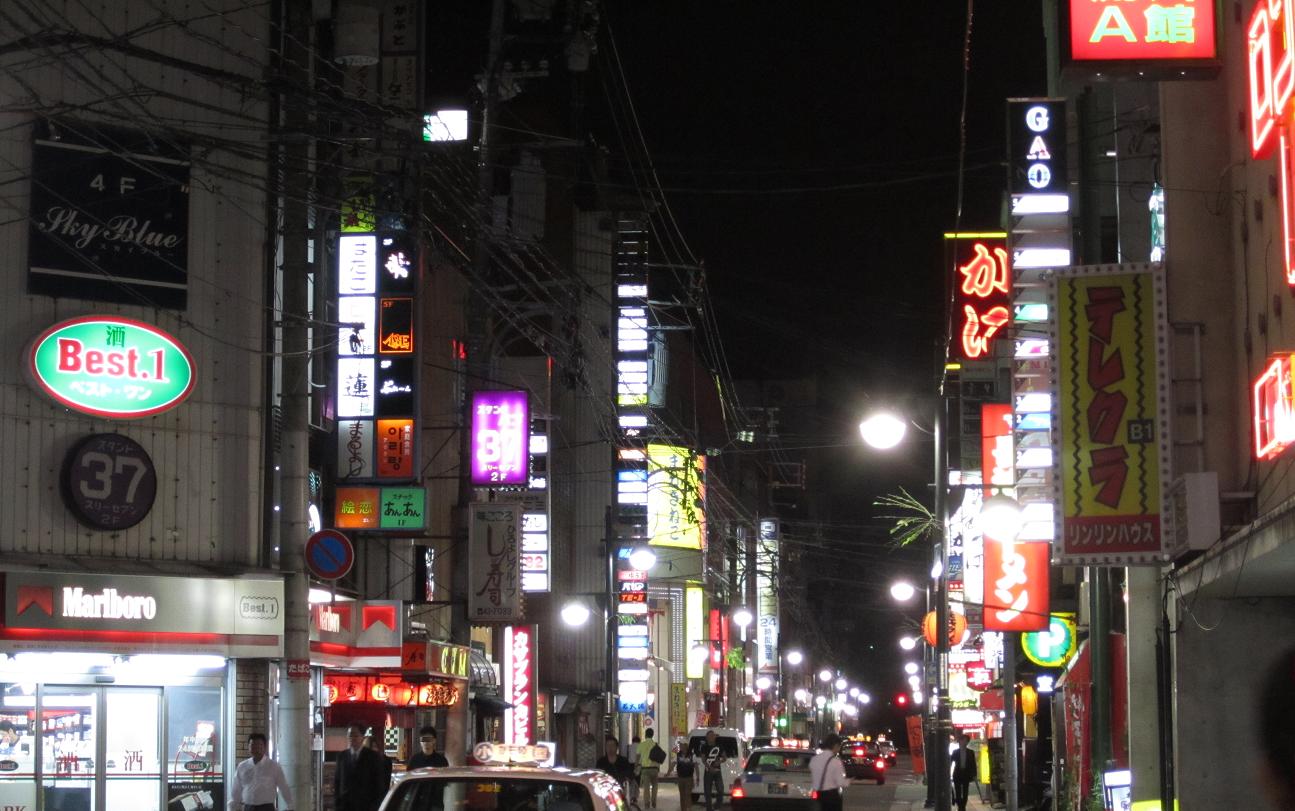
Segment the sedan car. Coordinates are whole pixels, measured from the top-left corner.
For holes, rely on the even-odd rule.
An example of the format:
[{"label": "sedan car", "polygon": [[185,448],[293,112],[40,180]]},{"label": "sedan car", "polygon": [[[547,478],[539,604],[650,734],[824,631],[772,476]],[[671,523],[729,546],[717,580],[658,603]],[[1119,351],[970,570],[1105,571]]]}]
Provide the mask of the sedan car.
[{"label": "sedan car", "polygon": [[541,765],[552,763],[551,745],[526,746],[497,744],[478,744],[473,754],[478,761],[489,765],[418,769],[397,776],[381,807],[381,811],[521,811],[621,811],[625,805],[619,784],[604,772],[593,770],[574,770]]},{"label": "sedan car", "polygon": [[898,750],[894,743],[889,741],[878,741],[878,745],[880,752],[890,766],[896,766],[898,757]]},{"label": "sedan car", "polygon": [[754,811],[761,809],[817,808],[809,765],[815,753],[805,749],[773,747],[765,747],[753,751],[748,758],[741,773],[731,787],[731,811]]},{"label": "sedan car", "polygon": [[884,785],[886,776],[887,761],[876,743],[848,740],[843,743],[840,755],[848,778],[863,780],[875,780],[878,785]]}]

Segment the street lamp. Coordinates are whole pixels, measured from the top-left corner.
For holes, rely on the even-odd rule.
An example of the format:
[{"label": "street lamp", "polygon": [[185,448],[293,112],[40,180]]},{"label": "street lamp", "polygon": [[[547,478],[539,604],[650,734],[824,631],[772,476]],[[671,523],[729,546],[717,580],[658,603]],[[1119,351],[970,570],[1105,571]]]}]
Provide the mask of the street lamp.
[{"label": "street lamp", "polygon": [[803,654],[798,650],[791,650],[786,655],[786,659],[789,665],[794,666],[799,666],[804,660]]},{"label": "street lamp", "polygon": [[907,426],[906,421],[889,412],[879,412],[866,417],[859,425],[860,433],[865,443],[877,450],[888,450],[897,446],[904,438]]},{"label": "street lamp", "polygon": [[580,627],[585,625],[591,617],[591,612],[588,606],[582,602],[576,601],[565,604],[560,611],[560,616],[564,624],[569,627]]},{"label": "street lamp", "polygon": [[859,696],[861,691],[858,687],[850,687],[848,692],[851,698],[856,698]]},{"label": "street lamp", "polygon": [[629,554],[628,559],[631,567],[636,570],[645,571],[649,570],[656,564],[656,555],[652,550],[645,546],[638,546]]},{"label": "street lamp", "polygon": [[891,585],[890,592],[892,598],[899,602],[906,602],[912,599],[916,593],[915,587],[910,583],[906,581],[898,581]]},{"label": "street lamp", "polygon": [[835,681],[834,685],[837,689],[841,691],[845,690],[848,685],[848,681],[843,677],[838,677]]},{"label": "street lamp", "polygon": [[917,642],[916,638],[910,636],[900,637],[899,646],[904,650],[913,650],[916,646]]},{"label": "street lamp", "polygon": [[771,679],[767,676],[762,675],[757,678],[755,682],[756,688],[760,690],[767,690],[771,687],[772,683]]},{"label": "street lamp", "polygon": [[920,667],[917,663],[913,662],[909,662],[904,665],[905,672],[909,675],[916,675],[919,671]]},{"label": "street lamp", "polygon": [[794,699],[801,703],[807,703],[809,699],[809,691],[802,687],[796,689],[793,694]]},{"label": "street lamp", "polygon": [[831,683],[833,675],[831,670],[825,668],[819,672],[819,679],[824,683]]},{"label": "street lamp", "polygon": [[732,616],[733,622],[739,626],[744,632],[750,626],[754,619],[752,613],[749,609],[743,607],[735,610]]}]

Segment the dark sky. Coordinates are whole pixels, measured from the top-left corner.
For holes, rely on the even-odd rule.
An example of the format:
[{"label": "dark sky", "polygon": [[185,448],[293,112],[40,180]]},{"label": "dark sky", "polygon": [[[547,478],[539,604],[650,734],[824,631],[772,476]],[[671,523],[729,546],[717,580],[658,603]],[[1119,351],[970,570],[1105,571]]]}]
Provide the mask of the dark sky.
[{"label": "dark sky", "polygon": [[[762,0],[695,0],[689,3],[610,0],[606,16],[666,198],[693,252],[704,261],[724,345],[736,378],[817,376],[829,406],[818,440],[846,445],[829,461],[835,508],[828,534],[867,533],[875,497],[902,484],[926,499],[932,468],[929,441],[885,462],[854,444],[854,424],[867,405],[910,396],[933,401],[941,308],[942,233],[954,228],[965,6],[959,3],[769,2]],[[1005,97],[1046,94],[1041,3],[976,3],[970,69],[963,230],[999,228],[1005,146]],[[836,581],[818,589],[824,633],[840,639],[840,662],[887,700],[903,689],[896,629],[900,620],[879,592],[876,567],[907,566],[922,571],[921,555],[872,552],[833,570],[864,584],[855,589]],[[888,716],[874,709],[874,723]]]}]

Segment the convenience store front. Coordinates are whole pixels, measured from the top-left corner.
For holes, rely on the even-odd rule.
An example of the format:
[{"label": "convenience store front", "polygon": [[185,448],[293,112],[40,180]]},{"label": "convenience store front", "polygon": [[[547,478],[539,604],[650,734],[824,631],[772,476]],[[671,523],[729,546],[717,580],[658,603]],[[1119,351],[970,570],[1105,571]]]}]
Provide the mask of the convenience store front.
[{"label": "convenience store front", "polygon": [[269,578],[210,578],[0,571],[3,613],[0,617],[0,808],[20,808],[26,811],[204,811],[225,806],[224,780],[237,754],[232,737],[237,658],[281,658],[283,630],[283,581]]}]

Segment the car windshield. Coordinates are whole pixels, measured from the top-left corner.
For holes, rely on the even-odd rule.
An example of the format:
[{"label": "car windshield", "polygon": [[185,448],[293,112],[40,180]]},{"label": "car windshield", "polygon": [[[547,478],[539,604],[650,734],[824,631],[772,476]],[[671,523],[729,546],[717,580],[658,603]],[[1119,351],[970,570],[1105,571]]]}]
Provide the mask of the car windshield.
[{"label": "car windshield", "polygon": [[695,736],[690,739],[690,748],[693,753],[704,758],[713,747],[719,747],[721,755],[727,758],[735,758],[738,756],[737,739],[730,737],[717,737],[713,746],[707,743],[706,738],[702,736]]},{"label": "car windshield", "polygon": [[783,772],[808,771],[812,754],[808,752],[756,752],[747,761],[746,770],[753,772]]},{"label": "car windshield", "polygon": [[485,775],[477,777],[411,780],[400,785],[388,806],[389,811],[594,811],[595,806],[589,793],[583,785],[575,782],[553,781],[540,778],[512,778]]}]

